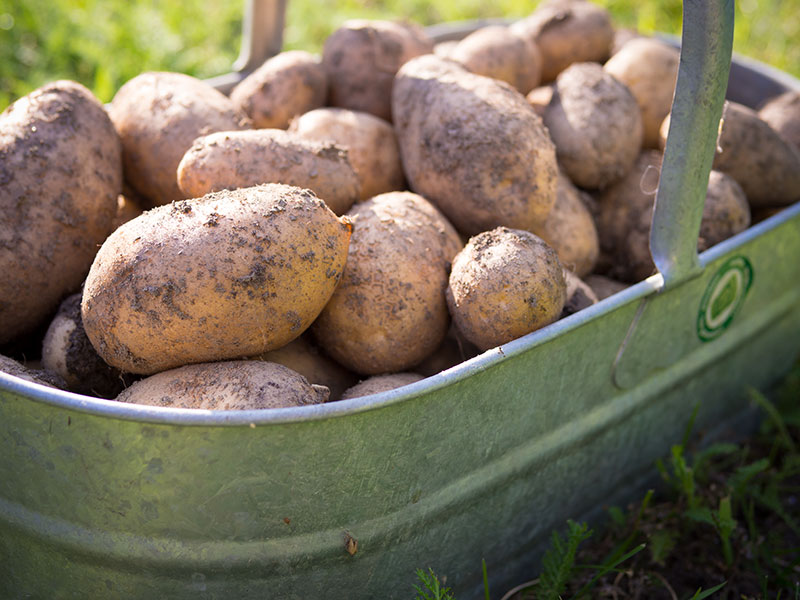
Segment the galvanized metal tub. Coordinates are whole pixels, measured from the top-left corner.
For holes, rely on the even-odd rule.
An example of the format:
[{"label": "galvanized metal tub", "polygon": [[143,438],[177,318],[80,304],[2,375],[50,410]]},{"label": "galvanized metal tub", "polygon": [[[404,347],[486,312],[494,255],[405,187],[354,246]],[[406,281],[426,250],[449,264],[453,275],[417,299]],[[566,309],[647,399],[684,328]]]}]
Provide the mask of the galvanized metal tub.
[{"label": "galvanized metal tub", "polygon": [[[605,504],[623,501],[681,434],[695,405],[700,404],[696,427],[710,437],[748,425],[747,385],[766,389],[788,371],[800,349],[800,203],[695,257],[698,194],[705,191],[682,166],[668,162],[712,147],[713,109],[691,110],[700,93],[711,107],[725,82],[717,73],[732,15],[732,3],[685,2],[698,20],[684,26],[684,59],[675,105],[687,115],[667,151],[652,244],[661,273],[574,315],[435,376],[402,389],[327,405],[265,411],[212,412],[125,405],[49,389],[0,373],[0,598],[405,598],[411,595],[415,568],[431,566],[453,586],[459,600],[482,597],[481,559],[485,557],[494,593],[529,577],[548,534],[567,519],[589,518]],[[752,105],[778,86],[800,90],[800,82],[750,61],[735,62],[731,92],[736,95],[737,72],[746,76]],[[703,28],[720,32],[711,41],[722,49],[710,49]],[[707,174],[711,156],[698,167]]]}]

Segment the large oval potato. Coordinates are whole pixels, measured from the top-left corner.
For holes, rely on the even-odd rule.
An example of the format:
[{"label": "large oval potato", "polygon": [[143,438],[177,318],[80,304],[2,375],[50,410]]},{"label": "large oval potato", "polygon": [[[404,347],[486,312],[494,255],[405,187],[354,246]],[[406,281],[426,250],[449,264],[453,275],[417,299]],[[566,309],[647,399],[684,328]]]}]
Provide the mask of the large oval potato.
[{"label": "large oval potato", "polygon": [[288,132],[305,139],[321,142],[330,141],[347,151],[347,156],[358,177],[361,191],[360,199],[365,200],[373,196],[386,192],[404,190],[405,182],[396,135],[390,123],[366,112],[337,108],[320,108],[306,113],[293,120]]},{"label": "large oval potato", "polygon": [[391,99],[394,76],[401,65],[413,57],[432,52],[433,44],[422,28],[413,24],[378,20],[359,20],[348,20],[326,39],[323,51],[323,64],[328,76],[330,105],[369,113],[388,121],[392,122],[392,106]]},{"label": "large oval potato", "polygon": [[323,106],[327,98],[328,85],[326,73],[318,57],[306,51],[293,50],[283,52],[269,59],[261,66],[243,80],[231,91],[230,98],[236,107],[251,118],[255,127],[286,129],[293,117]]},{"label": "large oval potato", "polygon": [[361,374],[370,375],[402,371],[419,362],[436,349],[446,334],[449,322],[444,296],[449,262],[462,246],[456,230],[427,200],[410,192],[391,192],[354,205],[348,213],[355,225],[344,273],[340,284],[311,329],[323,349],[340,363]]},{"label": "large oval potato", "polygon": [[64,296],[77,290],[89,269],[98,247],[112,231],[118,196],[122,188],[122,169],[120,140],[101,103],[82,85],[68,81],[58,81],[38,89],[9,106],[0,116],[0,269],[3,278],[0,288],[0,345],[33,329],[54,311]]},{"label": "large oval potato", "polygon": [[393,95],[393,108],[403,164],[411,189],[433,202],[462,233],[473,234],[501,225],[530,230],[545,221],[556,199],[557,169],[554,146],[541,120],[521,94],[503,82],[471,73],[460,66],[431,54],[413,59],[404,65],[397,74]]},{"label": "large oval potato", "polygon": [[337,218],[311,191],[283,185],[265,185],[218,193],[153,209],[119,227],[100,248],[84,286],[82,314],[85,330],[94,347],[107,363],[131,373],[149,374],[185,364],[252,356],[284,345],[302,333],[317,316],[335,289],[344,267],[351,229],[349,222]]},{"label": "large oval potato", "polygon": [[544,122],[555,144],[558,161],[573,183],[581,187],[593,189],[602,189],[625,175],[633,165],[641,149],[643,136],[643,126],[641,112],[636,100],[628,88],[596,63],[576,63],[565,70],[557,77],[552,98],[544,113]]},{"label": "large oval potato", "polygon": [[783,139],[791,144],[800,152],[800,91],[789,91],[768,100],[759,110],[758,116],[775,130]]},{"label": "large oval potato", "polygon": [[216,191],[248,187],[264,183],[280,183],[310,189],[338,215],[343,214],[359,198],[360,188],[358,177],[348,159],[345,151],[329,142],[322,143],[304,139],[279,129],[262,129],[245,131],[216,133],[196,139],[180,162],[177,171],[177,179],[183,194],[192,198]]},{"label": "large oval potato", "polygon": [[312,385],[301,375],[279,364],[259,361],[230,361],[223,362],[196,364],[168,370],[138,381],[118,395],[117,400],[123,402],[173,408],[188,408],[210,410],[247,410],[292,407],[327,402],[329,390],[323,386]]},{"label": "large oval potato", "polygon": [[176,173],[179,162],[196,138],[213,132],[245,129],[250,127],[249,119],[237,110],[230,99],[204,82],[184,74],[163,72],[149,72],[141,74],[124,84],[116,93],[109,108],[109,114],[122,140],[125,180],[150,203],[145,208],[166,204],[185,197],[177,185]]}]

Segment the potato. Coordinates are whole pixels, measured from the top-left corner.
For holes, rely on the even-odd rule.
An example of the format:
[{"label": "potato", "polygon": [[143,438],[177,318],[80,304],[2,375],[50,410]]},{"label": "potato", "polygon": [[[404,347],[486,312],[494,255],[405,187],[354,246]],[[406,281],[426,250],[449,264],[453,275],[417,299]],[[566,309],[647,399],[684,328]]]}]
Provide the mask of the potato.
[{"label": "potato", "polygon": [[615,28],[614,36],[610,53],[612,57],[620,51],[629,41],[646,37],[634,28],[623,28]]},{"label": "potato", "polygon": [[231,361],[225,362],[194,364],[162,372],[135,383],[120,394],[116,399],[121,402],[175,408],[188,408],[210,410],[251,410],[303,406],[326,402],[329,391],[323,386],[310,385],[305,378],[290,369],[278,364],[258,361]]},{"label": "potato", "polygon": [[501,345],[540,328],[558,319],[566,300],[566,285],[562,266],[555,251],[536,235],[527,231],[499,227],[473,237],[454,260],[446,294],[449,311],[456,325],[463,335],[480,349],[485,350]]},{"label": "potato", "polygon": [[604,275],[596,274],[590,274],[583,280],[591,288],[598,300],[602,300],[614,294],[627,288],[627,284],[613,279]]},{"label": "potato", "polygon": [[545,85],[534,88],[526,95],[526,99],[535,111],[540,117],[543,117],[545,109],[552,99],[554,89],[552,85]]},{"label": "potato", "polygon": [[98,247],[111,232],[122,182],[121,146],[119,138],[101,103],[82,85],[68,81],[57,81],[38,89],[9,106],[0,116],[0,262],[3,284],[0,290],[0,344],[6,343],[34,329],[53,313],[64,296],[77,290],[87,273]]},{"label": "potato", "polygon": [[109,114],[122,140],[125,177],[132,187],[146,199],[145,209],[185,198],[178,187],[176,173],[179,162],[196,138],[214,132],[250,128],[250,122],[245,115],[237,110],[229,98],[198,79],[178,73],[150,72],[141,74],[127,82],[118,90],[109,108]]},{"label": "potato", "polygon": [[461,40],[447,57],[461,64],[471,72],[507,82],[525,95],[538,85],[541,79],[542,59],[539,49],[532,41],[515,34],[510,28],[498,25],[482,27]]},{"label": "potato", "polygon": [[252,186],[264,183],[280,183],[310,189],[322,199],[336,215],[341,215],[360,197],[359,179],[342,149],[329,143],[320,143],[302,139],[277,128],[234,132],[220,132],[196,139],[180,162],[176,173],[181,191],[187,197],[198,197],[211,192]]},{"label": "potato", "polygon": [[424,376],[414,373],[394,373],[396,374],[380,375],[374,376],[362,381],[345,391],[341,398],[342,400],[371,395],[405,386],[423,380]]},{"label": "potato", "polygon": [[599,255],[599,241],[596,226],[592,215],[582,199],[583,194],[572,184],[563,172],[559,172],[557,199],[555,204],[543,226],[535,228],[532,230],[557,252],[560,261],[564,266],[573,271],[580,277],[587,275],[595,268]]},{"label": "potato", "polygon": [[293,120],[288,132],[298,137],[319,142],[331,141],[337,146],[347,151],[347,157],[358,177],[361,191],[360,196],[361,201],[382,193],[405,190],[405,180],[396,137],[391,124],[386,121],[368,113],[336,108],[322,108],[307,112]]},{"label": "potato", "polygon": [[544,222],[556,199],[557,169],[553,144],[541,121],[522,95],[505,83],[470,73],[456,64],[430,54],[410,60],[398,71],[393,94],[393,108],[403,164],[411,189],[433,202],[461,232],[470,235],[501,225],[523,229],[530,229]]},{"label": "potato", "polygon": [[466,339],[452,322],[442,343],[436,350],[417,365],[413,367],[413,371],[426,377],[434,375],[459,364],[478,355],[479,351],[477,347]]},{"label": "potato", "polygon": [[150,374],[186,364],[247,357],[281,347],[298,336],[311,324],[331,296],[344,268],[351,228],[349,221],[337,218],[312,192],[289,186],[271,184],[218,193],[153,209],[117,229],[100,248],[85,283],[81,312],[86,333],[99,354],[109,364],[130,373]]},{"label": "potato", "polygon": [[545,83],[552,81],[565,69],[574,63],[594,61],[603,63],[609,55],[614,36],[614,31],[608,11],[602,7],[588,2],[574,1],[547,2],[538,7],[530,16],[515,23],[511,27],[514,32],[536,44],[542,54],[542,74],[541,81]]},{"label": "potato", "polygon": [[293,50],[283,52],[269,59],[244,79],[231,91],[230,98],[236,107],[251,118],[254,127],[286,129],[293,117],[325,105],[328,88],[327,76],[319,57],[305,51]]},{"label": "potato", "polygon": [[66,383],[56,374],[47,370],[43,370],[33,369],[7,356],[0,355],[0,372],[31,382],[57,389],[66,389]]},{"label": "potato", "polygon": [[544,121],[555,144],[558,161],[573,183],[581,187],[596,189],[602,189],[624,176],[633,165],[641,149],[643,132],[641,112],[630,90],[596,63],[578,63],[571,66],[561,73],[556,81],[552,100],[545,110]]},{"label": "potato", "polygon": [[[752,209],[764,207],[786,206],[800,199],[800,151],[788,143],[750,108],[727,100],[724,105],[713,168],[731,176],[740,184]],[[660,148],[665,148],[670,122],[668,116],[662,124],[660,132]]]},{"label": "potato", "polygon": [[423,29],[413,24],[376,20],[349,20],[329,36],[325,42],[323,52],[323,65],[328,76],[330,105],[369,113],[388,121],[392,121],[392,107],[391,102],[393,79],[400,66],[413,57],[432,52],[434,43],[428,38]]},{"label": "potato", "polygon": [[680,55],[680,50],[656,39],[642,37],[631,40],[617,53],[608,60],[604,66],[605,70],[627,86],[636,100],[641,111],[644,132],[643,148],[658,148],[659,140],[659,129],[663,120],[670,111],[677,78]]},{"label": "potato", "polygon": [[592,288],[577,275],[566,267],[563,272],[566,286],[566,300],[560,317],[562,318],[571,315],[600,301]]},{"label": "potato", "polygon": [[793,145],[796,150],[800,151],[800,92],[794,91],[789,91],[771,99],[762,106],[758,112],[758,116],[769,125],[787,142]]},{"label": "potato", "polygon": [[344,391],[357,383],[357,376],[325,355],[316,345],[307,332],[282,347],[253,357],[253,359],[277,363],[289,368],[305,377],[310,383],[324,386],[330,389],[330,400],[338,400]]},{"label": "potato", "polygon": [[460,40],[454,39],[456,40],[448,40],[434,44],[433,53],[440,57],[445,59],[449,58],[451,53],[459,43]]},{"label": "potato", "polygon": [[[606,190],[600,199],[601,213],[597,223],[602,248],[612,256],[613,266],[609,274],[614,278],[627,282],[637,282],[656,272],[649,246],[651,224],[662,158],[661,151],[649,150],[641,154],[635,166],[625,178]],[[749,227],[750,215],[746,200],[740,188],[728,177],[712,171],[701,226],[701,235],[697,247],[702,250]]]},{"label": "potato", "polygon": [[324,350],[340,363],[361,374],[368,375],[402,371],[418,363],[439,346],[450,324],[444,297],[449,262],[462,246],[458,234],[443,216],[424,198],[410,192],[391,192],[354,205],[347,214],[355,224],[342,281],[312,327],[312,332]]},{"label": "potato", "polygon": [[140,215],[143,211],[140,197],[134,193],[132,194],[123,189],[123,193],[117,196],[117,210],[112,225],[111,232],[128,221]]}]

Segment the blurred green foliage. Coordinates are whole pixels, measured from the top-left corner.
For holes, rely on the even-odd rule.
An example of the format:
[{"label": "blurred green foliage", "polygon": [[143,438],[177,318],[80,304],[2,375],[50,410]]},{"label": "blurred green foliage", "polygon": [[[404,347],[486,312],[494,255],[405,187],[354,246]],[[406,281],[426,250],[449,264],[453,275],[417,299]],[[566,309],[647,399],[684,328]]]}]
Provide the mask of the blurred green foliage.
[{"label": "blurred green foliage", "polygon": [[[0,108],[50,80],[65,78],[77,80],[93,90],[100,99],[108,102],[121,84],[144,70],[168,70],[184,72],[203,78],[228,72],[239,50],[244,0],[184,0],[178,3],[161,0],[0,0]],[[521,17],[534,10],[537,0],[458,0],[289,0],[284,46],[319,51],[326,37],[347,18],[396,18],[413,20],[425,25],[458,20],[497,17]],[[800,77],[800,22],[797,0],[738,0],[734,49]],[[680,33],[681,0],[594,0],[608,8],[619,25],[638,28],[646,32]]]}]

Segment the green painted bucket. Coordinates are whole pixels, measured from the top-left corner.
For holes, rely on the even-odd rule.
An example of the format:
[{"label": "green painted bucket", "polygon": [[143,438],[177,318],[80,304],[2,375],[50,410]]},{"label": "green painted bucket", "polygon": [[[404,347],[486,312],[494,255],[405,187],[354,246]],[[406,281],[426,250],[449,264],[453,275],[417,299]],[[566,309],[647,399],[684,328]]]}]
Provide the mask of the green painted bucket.
[{"label": "green painted bucket", "polygon": [[[651,245],[660,273],[570,317],[422,381],[397,390],[327,405],[257,411],[200,411],[127,405],[50,389],[0,373],[0,598],[409,598],[417,568],[431,566],[451,584],[459,600],[483,597],[480,560],[485,559],[495,594],[529,578],[552,528],[562,528],[566,519],[596,518],[603,505],[625,501],[640,488],[654,461],[679,439],[696,403],[700,406],[696,427],[708,439],[753,425],[745,387],[768,388],[788,371],[800,350],[800,203],[697,256],[695,245],[730,61],[733,1],[686,0],[681,66]],[[731,73],[731,95],[752,105],[782,89],[800,90],[800,82],[763,65],[736,58]],[[252,5],[250,21],[273,23],[272,33],[282,30],[283,2]],[[438,33],[452,35],[459,27],[447,26]]]}]

